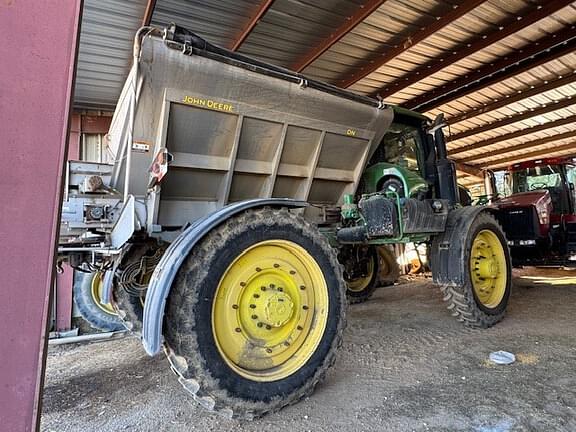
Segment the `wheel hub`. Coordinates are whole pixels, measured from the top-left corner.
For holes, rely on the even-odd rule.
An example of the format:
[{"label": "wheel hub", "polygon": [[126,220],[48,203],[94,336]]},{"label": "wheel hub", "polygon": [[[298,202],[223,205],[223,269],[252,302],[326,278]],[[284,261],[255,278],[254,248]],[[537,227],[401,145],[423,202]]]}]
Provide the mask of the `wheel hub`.
[{"label": "wheel hub", "polygon": [[473,288],[480,303],[487,307],[494,307],[498,305],[504,296],[506,284],[506,263],[504,250],[497,236],[491,230],[482,230],[473,241],[471,255],[471,272],[470,274]]},{"label": "wheel hub", "polygon": [[495,279],[499,273],[499,269],[498,265],[493,256],[489,258],[480,257],[477,263],[477,267],[476,273],[479,278],[488,279]]},{"label": "wheel hub", "polygon": [[263,324],[278,328],[283,326],[292,318],[294,311],[294,303],[288,294],[276,289],[270,289],[264,292],[252,303],[256,306],[254,310],[259,319]]}]

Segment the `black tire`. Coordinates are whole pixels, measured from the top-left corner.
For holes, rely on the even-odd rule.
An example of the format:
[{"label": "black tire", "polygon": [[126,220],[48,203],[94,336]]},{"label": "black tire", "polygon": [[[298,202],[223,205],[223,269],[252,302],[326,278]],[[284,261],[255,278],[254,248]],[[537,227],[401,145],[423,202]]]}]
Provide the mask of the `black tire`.
[{"label": "black tire", "polygon": [[[212,231],[195,246],[180,268],[167,299],[165,326],[166,351],[168,358],[182,385],[202,406],[227,417],[250,419],[275,411],[294,403],[309,395],[334,363],[345,325],[346,295],[342,273],[334,251],[317,229],[299,216],[284,209],[263,208],[247,211],[230,219]],[[316,262],[326,283],[329,302],[325,328],[322,333],[317,346],[303,365],[286,377],[272,381],[259,382],[242,376],[228,365],[218,349],[213,332],[212,311],[215,294],[223,275],[238,256],[252,246],[266,240],[286,240],[303,247]]]},{"label": "black tire", "polygon": [[117,282],[115,279],[114,300],[114,304],[118,314],[118,316],[124,328],[129,331],[137,335],[140,335],[142,331],[144,297],[137,297],[130,294],[121,287],[117,287]]},{"label": "black tire", "polygon": [[128,292],[119,282],[125,269],[135,265],[139,265],[141,258],[146,255],[153,255],[160,245],[154,240],[132,245],[132,248],[126,253],[116,271],[113,290],[114,296],[114,305],[125,328],[131,332],[140,335],[142,331],[142,325],[145,296],[147,285],[140,286],[138,291],[132,292]]},{"label": "black tire", "polygon": [[102,277],[100,273],[88,273],[76,272],[73,288],[73,297],[79,313],[86,322],[94,329],[106,331],[116,331],[123,330],[123,326],[121,321],[117,315],[98,302],[98,294],[93,293],[93,284],[98,284]]},{"label": "black tire", "polygon": [[[463,259],[465,263],[465,268],[468,270],[464,276],[465,283],[461,286],[440,286],[448,306],[448,308],[459,321],[470,327],[487,328],[494,326],[504,318],[511,290],[512,281],[511,262],[506,239],[502,229],[494,217],[484,212],[477,215],[466,234]],[[504,257],[506,264],[506,282],[502,299],[494,307],[487,307],[480,301],[474,290],[471,275],[470,258],[474,239],[482,230],[488,230],[495,234],[501,244],[504,251]]]},{"label": "black tire", "polygon": [[394,285],[398,281],[400,274],[400,269],[396,260],[396,256],[387,246],[381,246],[377,248],[379,260],[379,286],[383,287],[388,286]]},{"label": "black tire", "polygon": [[[353,279],[347,276],[346,271],[344,274],[344,279],[347,284],[347,288],[346,293],[350,304],[358,304],[367,301],[373,294],[376,289],[379,285],[380,274],[379,257],[375,247],[369,247],[367,251],[368,257],[371,263],[370,265],[372,271],[367,275],[366,279],[370,279],[362,284],[362,277]],[[347,246],[351,249],[357,248],[359,246]],[[354,287],[354,285],[360,283],[360,287]]]}]

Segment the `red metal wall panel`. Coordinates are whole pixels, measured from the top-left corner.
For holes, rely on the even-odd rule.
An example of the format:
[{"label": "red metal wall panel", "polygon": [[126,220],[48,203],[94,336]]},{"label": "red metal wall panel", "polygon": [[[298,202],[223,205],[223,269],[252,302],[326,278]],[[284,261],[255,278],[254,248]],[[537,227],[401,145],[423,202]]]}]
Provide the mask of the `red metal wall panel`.
[{"label": "red metal wall panel", "polygon": [[46,326],[49,307],[49,297],[54,265],[54,250],[61,189],[61,176],[66,153],[66,140],[81,3],[79,0],[9,0],[0,2],[0,27],[2,31],[0,82],[0,121],[3,171],[0,180],[3,202],[0,212],[0,238],[3,269],[0,275],[2,331],[0,335],[0,429],[13,432],[35,430],[39,417],[39,404],[46,348]]}]

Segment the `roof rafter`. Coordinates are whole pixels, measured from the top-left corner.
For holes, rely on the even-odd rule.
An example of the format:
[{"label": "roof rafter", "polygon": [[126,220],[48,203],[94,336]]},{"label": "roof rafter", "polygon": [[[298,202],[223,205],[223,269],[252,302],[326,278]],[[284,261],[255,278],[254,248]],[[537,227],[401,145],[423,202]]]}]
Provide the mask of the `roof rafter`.
[{"label": "roof rafter", "polygon": [[332,33],[321,43],[310,51],[304,56],[293,64],[290,68],[299,73],[312,63],[364,20],[383,4],[387,0],[367,0],[365,3],[359,6],[357,11],[351,16],[337,29]]},{"label": "roof rafter", "polygon": [[[559,141],[570,138],[576,138],[576,130],[566,132],[530,141],[525,142],[521,144],[506,147],[491,151],[487,154],[485,153],[455,160],[459,163],[466,163],[478,160],[480,160],[506,154],[512,152],[528,149],[553,142]],[[551,148],[546,150],[551,151]]]},{"label": "roof rafter", "polygon": [[572,25],[569,29],[565,29],[560,32],[547,36],[520,49],[496,61],[476,70],[434,90],[425,93],[403,104],[407,108],[425,112],[484,88],[518,75],[539,66],[576,51],[576,25]]},{"label": "roof rafter", "polygon": [[544,81],[544,84],[537,86],[532,86],[525,90],[519,90],[513,95],[495,101],[487,104],[477,109],[450,117],[447,120],[451,125],[503,107],[514,103],[558,88],[576,82],[576,71],[574,71],[568,75],[562,76],[562,75],[555,79]]},{"label": "roof rafter", "polygon": [[274,0],[263,0],[258,6],[251,17],[249,21],[238,36],[233,43],[230,48],[231,51],[237,51],[242,44],[247,38],[263,16],[270,8],[274,2]]},{"label": "roof rafter", "polygon": [[547,114],[554,111],[566,108],[575,104],[576,104],[576,100],[573,100],[572,96],[553,103],[547,104],[539,108],[527,110],[498,120],[448,136],[448,141],[452,142],[471,136],[512,124],[538,116]]},{"label": "roof rafter", "polygon": [[533,24],[567,6],[571,4],[573,0],[548,0],[542,4],[532,8],[534,11],[526,15],[520,16],[505,25],[501,25],[498,30],[482,36],[469,43],[464,47],[443,58],[436,59],[412,72],[406,77],[385,85],[373,93],[379,95],[380,97],[385,98],[440,71],[446,67],[465,58],[478,51],[482,50],[499,41]]},{"label": "roof rafter", "polygon": [[343,79],[337,84],[344,88],[348,87],[375,71],[388,62],[430,36],[439,30],[448,25],[486,1],[487,0],[465,0],[459,5],[453,5],[453,9],[443,16],[438,18],[436,21],[404,39],[401,43],[397,44],[394,48],[383,53],[360,68],[360,70],[347,79]]},{"label": "roof rafter", "polygon": [[456,162],[456,170],[469,175],[475,177],[482,179],[484,175],[483,170],[477,167],[463,163]]},{"label": "roof rafter", "polygon": [[519,157],[519,156],[510,157],[500,160],[496,163],[489,165],[485,166],[492,169],[505,168],[510,164],[517,161],[522,160],[529,160],[536,159],[543,156],[554,157],[559,153],[566,151],[573,150],[576,155],[576,142],[571,142],[571,143],[560,146],[553,149],[543,149],[528,153]]},{"label": "roof rafter", "polygon": [[572,115],[555,121],[548,122],[509,133],[468,145],[454,149],[449,151],[450,156],[482,148],[501,142],[550,129],[571,124],[576,124],[576,115]]},{"label": "roof rafter", "polygon": [[156,4],[156,0],[148,0],[147,2],[145,11],[142,22],[142,26],[146,26],[150,25],[151,20]]}]

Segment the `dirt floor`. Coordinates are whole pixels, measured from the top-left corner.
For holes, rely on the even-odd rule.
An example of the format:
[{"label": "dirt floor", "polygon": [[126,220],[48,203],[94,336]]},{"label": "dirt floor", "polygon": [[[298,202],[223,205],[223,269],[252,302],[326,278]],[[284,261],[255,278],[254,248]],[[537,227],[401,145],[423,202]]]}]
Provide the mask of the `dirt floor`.
[{"label": "dirt floor", "polygon": [[[72,431],[93,432],[116,431],[470,431],[487,432],[526,431],[576,431],[576,273],[556,272],[554,280],[541,277],[516,279],[507,319],[490,330],[472,330],[464,328],[449,315],[436,288],[429,282],[420,280],[378,290],[371,302],[351,307],[344,344],[335,367],[310,398],[280,412],[252,422],[230,421],[205,412],[186,396],[163,357],[149,358],[134,337],[107,342],[50,348],[45,385],[42,431]],[[511,366],[494,366],[488,360],[489,352],[505,349],[516,354],[518,361]]]}]

